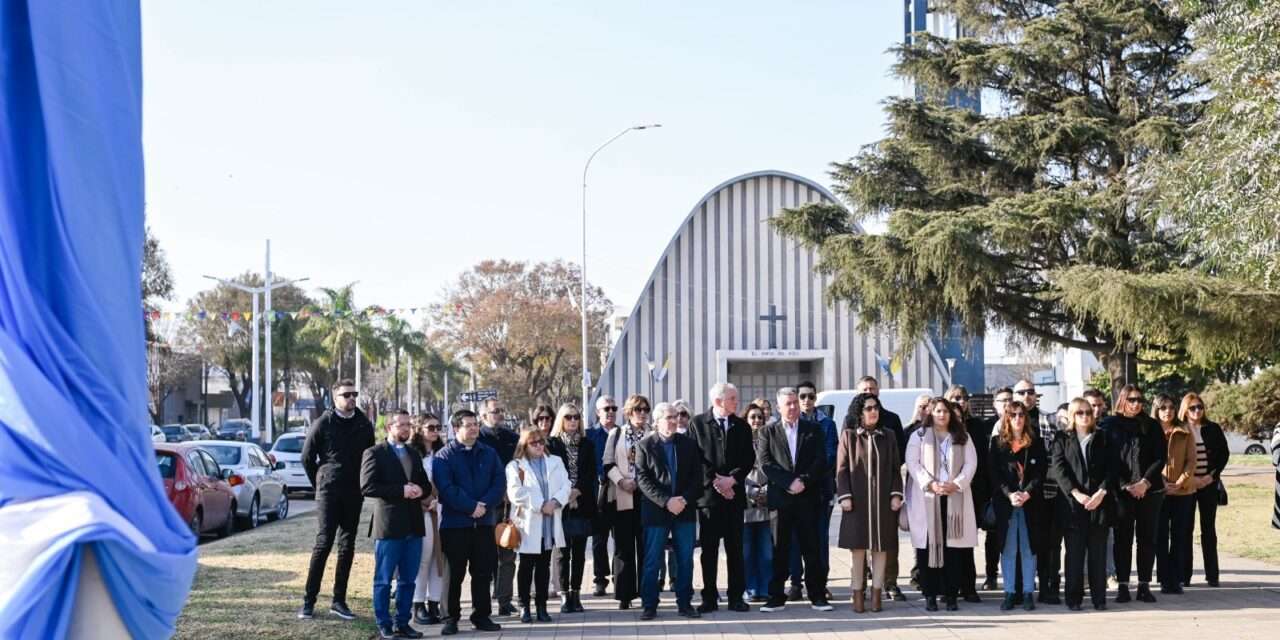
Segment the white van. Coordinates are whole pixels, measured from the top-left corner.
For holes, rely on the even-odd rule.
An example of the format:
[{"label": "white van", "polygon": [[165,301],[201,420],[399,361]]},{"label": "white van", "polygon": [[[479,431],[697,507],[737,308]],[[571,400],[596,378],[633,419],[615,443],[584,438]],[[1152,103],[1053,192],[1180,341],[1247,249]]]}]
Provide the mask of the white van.
[{"label": "white van", "polygon": [[[905,429],[911,422],[916,399],[921,395],[939,395],[931,388],[903,388],[887,389],[881,388],[879,392],[879,399],[882,405],[899,416]],[[832,418],[838,429],[842,429],[849,404],[859,393],[855,390],[831,390],[819,392],[816,404],[825,414]]]}]

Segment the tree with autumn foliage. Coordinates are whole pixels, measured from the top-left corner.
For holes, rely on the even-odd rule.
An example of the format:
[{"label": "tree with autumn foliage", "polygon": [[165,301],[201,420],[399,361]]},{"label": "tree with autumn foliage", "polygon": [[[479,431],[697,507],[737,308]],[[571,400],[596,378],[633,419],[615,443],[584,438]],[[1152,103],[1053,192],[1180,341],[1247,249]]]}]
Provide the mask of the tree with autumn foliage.
[{"label": "tree with autumn foliage", "polygon": [[[577,392],[582,368],[579,306],[581,279],[579,267],[562,261],[534,263],[486,260],[463,274],[446,290],[443,302],[433,308],[432,343],[451,355],[470,358],[482,386],[497,388],[504,403],[513,408],[580,400]],[[600,288],[588,285],[589,351],[597,354],[605,341],[606,322],[614,307]],[[600,362],[593,358],[589,365],[597,373]]]}]

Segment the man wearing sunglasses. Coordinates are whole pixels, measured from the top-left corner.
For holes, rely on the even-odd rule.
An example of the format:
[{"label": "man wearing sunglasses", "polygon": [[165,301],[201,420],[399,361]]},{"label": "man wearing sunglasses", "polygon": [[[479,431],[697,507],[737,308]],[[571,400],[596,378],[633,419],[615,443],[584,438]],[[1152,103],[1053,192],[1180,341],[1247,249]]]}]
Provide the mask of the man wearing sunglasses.
[{"label": "man wearing sunglasses", "polygon": [[[819,537],[819,555],[823,563],[829,563],[829,531],[835,492],[834,479],[839,430],[832,419],[816,407],[817,396],[816,385],[810,381],[803,381],[796,387],[802,418],[818,425],[822,433],[824,449],[826,453],[829,467],[828,482],[822,488],[823,499],[826,504],[824,508],[818,510],[818,519],[816,524]],[[791,587],[787,598],[792,601],[802,600],[802,587],[804,571],[799,545],[792,545],[790,555]],[[828,592],[825,596],[829,601],[832,595]]]},{"label": "man wearing sunglasses", "polygon": [[[497,398],[484,401],[481,412],[482,427],[477,440],[496,451],[503,468],[513,459],[520,435],[505,426],[505,411]],[[513,616],[517,611],[512,603],[514,582],[516,570],[516,551],[497,547],[497,561],[493,587],[493,595],[498,604],[498,616]],[[509,506],[504,492],[501,504],[498,508],[500,521],[507,518]]]},{"label": "man wearing sunglasses", "polygon": [[359,394],[352,380],[344,379],[337,382],[332,389],[333,408],[325,411],[310,427],[301,452],[302,464],[315,489],[318,530],[309,565],[303,605],[297,615],[301,619],[311,619],[328,557],[337,535],[338,553],[330,612],[339,618],[350,620],[355,618],[346,603],[347,584],[354,556],[355,538],[363,501],[360,482],[361,461],[364,451],[375,444],[374,428],[368,417],[355,406]]},{"label": "man wearing sunglasses", "polygon": [[600,396],[595,403],[597,423],[586,430],[585,435],[594,445],[597,474],[601,485],[598,489],[597,507],[592,524],[592,561],[594,576],[594,597],[606,597],[609,583],[611,562],[608,546],[611,529],[610,524],[614,518],[613,509],[614,503],[606,501],[608,478],[604,472],[603,457],[610,433],[617,427],[618,405],[613,396],[605,394]]}]

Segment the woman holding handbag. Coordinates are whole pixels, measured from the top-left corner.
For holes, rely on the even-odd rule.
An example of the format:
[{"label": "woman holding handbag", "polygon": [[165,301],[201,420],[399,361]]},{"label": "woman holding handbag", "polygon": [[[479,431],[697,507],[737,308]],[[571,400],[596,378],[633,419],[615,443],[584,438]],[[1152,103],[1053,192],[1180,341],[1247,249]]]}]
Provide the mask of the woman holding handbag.
[{"label": "woman holding handbag", "polygon": [[642,531],[639,508],[636,498],[637,485],[634,466],[635,448],[643,437],[648,434],[651,406],[647,397],[633,393],[624,404],[625,423],[609,433],[603,458],[603,467],[609,481],[607,490],[609,501],[616,504],[613,527],[615,544],[613,567],[615,579],[615,596],[620,610],[630,609],[632,601],[639,596],[639,568],[643,563]]},{"label": "woman holding handbag", "polygon": [[1183,548],[1181,555],[1183,562],[1181,576],[1185,586],[1190,584],[1193,567],[1193,539],[1196,511],[1199,515],[1204,578],[1210,587],[1219,587],[1219,562],[1217,550],[1216,513],[1218,507],[1226,504],[1226,491],[1220,477],[1229,460],[1230,454],[1224,432],[1220,426],[1208,418],[1205,403],[1195,392],[1184,395],[1179,406],[1178,418],[1191,432],[1195,439],[1196,455],[1194,505],[1190,519],[1186,523],[1187,530],[1182,537]]},{"label": "woman holding handbag", "polygon": [[857,614],[865,611],[866,566],[869,559],[873,574],[871,611],[882,611],[882,597],[888,548],[898,546],[898,513],[903,502],[901,467],[896,436],[891,430],[879,428],[880,404],[876,395],[865,393],[857,396],[851,401],[837,447],[836,486],[837,501],[842,511],[838,547],[851,550],[852,607]]},{"label": "woman holding handbag", "polygon": [[564,403],[559,409],[552,428],[549,450],[563,462],[571,489],[561,518],[567,546],[560,550],[558,568],[561,597],[561,613],[584,612],[579,594],[583,577],[587,539],[596,510],[596,497],[598,485],[594,442],[585,437],[581,411],[572,403]]},{"label": "woman holding handbag", "polygon": [[547,454],[547,438],[540,429],[530,429],[521,434],[513,459],[506,467],[507,497],[511,506],[511,522],[519,530],[520,544],[516,550],[519,555],[519,564],[517,577],[518,593],[522,608],[521,623],[530,623],[535,618],[530,609],[530,594],[531,582],[535,593],[536,619],[540,622],[551,622],[547,607],[552,550],[565,545],[562,523],[562,509],[568,503],[571,489],[567,473],[559,457]]}]

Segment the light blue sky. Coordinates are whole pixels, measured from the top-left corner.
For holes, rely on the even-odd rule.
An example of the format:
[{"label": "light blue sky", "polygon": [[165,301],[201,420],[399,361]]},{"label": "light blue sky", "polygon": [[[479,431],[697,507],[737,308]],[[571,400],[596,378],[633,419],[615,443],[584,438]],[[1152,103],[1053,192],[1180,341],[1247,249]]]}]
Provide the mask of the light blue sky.
[{"label": "light blue sky", "polygon": [[144,92],[148,219],[174,267],[180,302],[207,286],[200,274],[227,276],[262,266],[264,238],[272,238],[274,271],[287,277],[310,276],[312,286],[359,281],[357,303],[409,308],[437,302],[444,286],[481,259],[580,259],[580,176],[584,160],[596,146],[629,124],[661,122],[664,129],[629,134],[599,156],[591,168],[588,274],[626,314],[677,225],[705,192],[730,177],[764,168],[789,171],[829,184],[826,165],[883,136],[882,98],[901,93],[904,85],[888,75],[888,48],[902,37],[901,0],[647,2],[463,2],[143,0]]}]

